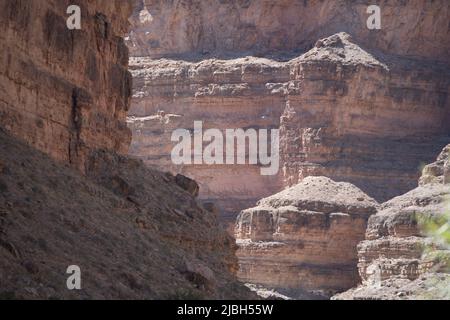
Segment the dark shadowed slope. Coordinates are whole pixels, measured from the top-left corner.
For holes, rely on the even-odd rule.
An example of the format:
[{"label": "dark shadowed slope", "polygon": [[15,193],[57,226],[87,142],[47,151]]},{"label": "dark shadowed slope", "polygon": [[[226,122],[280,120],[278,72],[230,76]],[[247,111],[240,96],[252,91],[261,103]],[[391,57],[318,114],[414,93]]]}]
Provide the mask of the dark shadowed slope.
[{"label": "dark shadowed slope", "polygon": [[[87,164],[90,178],[84,177],[69,167],[59,164],[43,154],[10,137],[0,130],[0,298],[62,299],[113,298],[127,299],[180,298],[249,298],[249,292],[233,278],[237,263],[234,253],[235,247],[229,236],[217,226],[215,215],[199,207],[191,195],[176,184],[174,176],[145,168],[139,161],[103,152],[92,154]],[[79,265],[82,273],[82,291],[69,291],[66,286],[66,270],[69,265]]]}]

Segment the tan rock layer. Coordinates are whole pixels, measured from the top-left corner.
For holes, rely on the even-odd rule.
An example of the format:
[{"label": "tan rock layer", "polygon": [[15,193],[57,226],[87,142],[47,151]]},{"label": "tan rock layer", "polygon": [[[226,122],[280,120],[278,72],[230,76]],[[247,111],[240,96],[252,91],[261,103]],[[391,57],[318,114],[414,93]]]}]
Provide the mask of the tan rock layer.
[{"label": "tan rock layer", "polygon": [[277,194],[259,201],[257,207],[242,211],[238,216],[235,233],[237,243],[239,247],[238,254],[240,269],[238,275],[242,281],[274,289],[295,298],[302,298],[306,292],[326,297],[351,287],[358,281],[356,246],[364,237],[368,217],[376,211],[377,203],[357,188],[347,183],[337,183],[325,177],[308,177],[297,185]]},{"label": "tan rock layer", "polygon": [[[250,57],[225,60],[208,59],[200,62],[177,60],[142,58],[131,58],[131,67],[134,79],[134,95],[128,123],[133,132],[131,152],[150,164],[195,178],[200,184],[200,198],[210,201],[217,201],[223,212],[222,218],[231,225],[237,212],[252,205],[259,199],[302,181],[307,176],[327,176],[337,181],[349,181],[381,202],[416,187],[421,163],[432,160],[433,155],[445,145],[450,127],[450,115],[447,96],[449,88],[450,70],[447,65],[406,59],[369,52],[360,47],[348,34],[340,33],[318,41],[312,49],[298,57],[284,62],[271,59]],[[258,166],[248,165],[173,165],[170,158],[172,131],[178,128],[192,129],[195,120],[203,120],[205,128],[280,128],[280,170],[276,176],[261,177]]]},{"label": "tan rock layer", "polygon": [[[234,55],[238,53],[262,54],[298,51],[303,52],[313,47],[316,40],[344,30],[353,35],[358,43],[368,48],[377,49],[387,53],[450,62],[448,52],[450,44],[450,32],[447,27],[450,16],[450,6],[447,0],[422,0],[404,1],[400,0],[368,2],[364,0],[349,1],[341,0],[313,1],[272,0],[231,0],[227,1],[215,0],[206,1],[196,0],[139,0],[132,19],[134,28],[128,39],[132,56],[149,56],[156,57],[185,54],[197,56],[220,55]],[[367,25],[368,5],[379,5],[381,12],[381,30],[368,30]]]},{"label": "tan rock layer", "polygon": [[[437,161],[424,167],[420,181],[420,186],[407,193],[382,204],[378,212],[369,218],[365,239],[358,245],[359,273],[362,279],[362,283],[359,287],[336,296],[335,299],[395,299],[438,298],[449,299],[448,290],[441,285],[448,286],[448,275],[442,274],[449,271],[446,261],[450,261],[450,253],[449,248],[434,242],[427,235],[423,225],[418,221],[428,221],[444,214],[445,210],[449,210],[448,203],[450,196],[450,186],[445,178],[448,171],[448,164],[450,145],[447,145],[438,157]],[[442,278],[442,285],[436,284]],[[429,287],[432,282],[434,287]]]}]

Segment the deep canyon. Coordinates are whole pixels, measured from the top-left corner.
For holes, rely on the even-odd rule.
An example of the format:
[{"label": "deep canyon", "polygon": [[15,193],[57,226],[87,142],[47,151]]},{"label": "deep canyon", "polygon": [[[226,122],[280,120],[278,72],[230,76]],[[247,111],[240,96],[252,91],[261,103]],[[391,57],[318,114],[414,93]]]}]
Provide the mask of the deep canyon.
[{"label": "deep canyon", "polygon": [[[31,0],[6,0],[0,3],[0,127],[0,299],[244,299],[254,297],[235,277],[238,266],[234,241],[217,223],[216,213],[200,205],[195,199],[197,184],[186,177],[173,175],[148,168],[141,161],[126,156],[132,133],[126,126],[126,116],[130,106],[132,78],[128,71],[128,51],[123,38],[129,30],[129,19],[135,2],[102,0],[91,1]],[[67,7],[74,3],[80,6],[82,14],[82,30],[69,30],[66,25]],[[81,290],[68,290],[66,269],[74,264],[81,270]]]},{"label": "deep canyon", "polygon": [[[368,3],[364,1],[213,1],[207,4],[201,1],[144,1],[139,1],[132,18],[133,28],[126,41],[130,49],[130,69],[134,79],[132,105],[127,119],[133,134],[130,152],[150,165],[191,177],[200,183],[200,200],[216,203],[223,224],[236,238],[240,263],[239,277],[242,281],[272,289],[295,298],[327,297],[367,281],[367,268],[376,263],[381,265],[380,282],[400,275],[410,281],[416,279],[428,269],[419,267],[422,250],[416,248],[421,239],[409,239],[409,235],[383,234],[374,239],[368,230],[387,223],[370,217],[384,214],[385,202],[417,187],[422,167],[434,161],[450,139],[450,112],[448,96],[450,81],[449,55],[450,43],[448,24],[450,9],[446,1],[386,1],[381,3],[382,25],[381,30],[369,30],[366,25]],[[171,133],[178,128],[188,128],[195,135],[194,121],[203,121],[204,129],[280,129],[280,170],[275,176],[260,175],[260,165],[189,164],[176,166],[171,159]],[[389,219],[406,214],[394,206]],[[414,218],[399,220],[397,224],[414,225]]]},{"label": "deep canyon", "polygon": [[[367,1],[164,0],[3,0],[0,4],[0,130],[0,299],[249,299],[258,297],[243,284],[247,283],[262,296],[301,299],[381,299],[448,298],[450,249],[426,236],[418,220],[439,218],[448,208],[446,200],[450,195],[450,27],[450,6],[447,0],[375,1],[381,8],[381,30],[367,29]],[[279,130],[279,170],[273,175],[261,175],[261,164],[174,164],[171,157],[173,131],[182,128],[195,133],[194,122],[203,122],[203,129]],[[86,286],[78,292],[65,288],[66,267],[75,264],[80,266]],[[68,30],[66,8],[72,4],[81,6],[82,30]]]}]

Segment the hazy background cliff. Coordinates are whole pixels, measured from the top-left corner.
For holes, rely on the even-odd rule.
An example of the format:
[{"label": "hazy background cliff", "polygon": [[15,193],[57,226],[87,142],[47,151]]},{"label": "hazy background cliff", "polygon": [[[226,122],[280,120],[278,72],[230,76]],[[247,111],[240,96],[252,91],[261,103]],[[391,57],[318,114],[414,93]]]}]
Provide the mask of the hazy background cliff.
[{"label": "hazy background cliff", "polygon": [[[447,1],[374,1],[381,7],[381,30],[369,30],[366,25],[368,4],[364,1],[268,1],[262,0],[230,1],[139,1],[132,18],[133,28],[126,41],[131,53],[130,66],[134,79],[133,98],[128,120],[134,135],[130,151],[148,163],[173,172],[182,172],[200,182],[200,198],[215,201],[220,207],[223,219],[231,227],[237,214],[241,209],[253,206],[257,200],[293,185],[310,175],[325,175],[335,180],[351,182],[378,201],[385,201],[416,187],[421,167],[432,160],[447,143],[450,130],[449,91],[449,58],[450,38],[448,25],[450,9]],[[280,171],[276,176],[261,176],[258,167],[250,165],[218,166],[174,166],[170,158],[170,151],[174,145],[170,140],[171,131],[178,128],[192,129],[194,120],[203,120],[205,128],[281,128]]]}]

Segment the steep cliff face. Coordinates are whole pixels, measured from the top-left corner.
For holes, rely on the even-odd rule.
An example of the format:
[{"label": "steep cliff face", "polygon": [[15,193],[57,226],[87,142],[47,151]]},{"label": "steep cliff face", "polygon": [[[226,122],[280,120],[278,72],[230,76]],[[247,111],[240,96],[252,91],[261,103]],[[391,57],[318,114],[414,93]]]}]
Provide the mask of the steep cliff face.
[{"label": "steep cliff face", "polygon": [[[306,176],[325,175],[337,181],[351,182],[379,201],[383,201],[417,186],[420,165],[425,161],[432,161],[432,156],[445,145],[450,129],[450,109],[448,103],[450,70],[447,64],[406,59],[362,49],[347,33],[339,33],[316,42],[312,49],[296,58],[280,61],[274,59],[249,57],[225,60],[207,59],[199,62],[165,59],[131,58],[131,67],[134,80],[134,97],[128,121],[133,133],[131,152],[150,164],[194,177],[201,185],[201,198],[216,201],[224,212],[223,219],[231,224],[237,212],[254,204],[258,199],[298,183]],[[261,176],[257,165],[174,165],[169,157],[174,144],[171,140],[171,133],[178,128],[192,129],[195,120],[204,121],[204,127],[224,130],[228,128],[280,128],[280,170],[275,176]]]},{"label": "steep cliff face", "polygon": [[[197,203],[198,185],[186,177],[167,174],[146,167],[140,161],[117,154],[126,152],[130,141],[130,133],[125,124],[131,90],[131,79],[127,70],[128,52],[121,36],[127,31],[127,17],[131,13],[132,1],[119,1],[2,0],[0,4],[1,47],[0,60],[0,299],[144,299],[243,298],[254,297],[236,280],[237,260],[235,253],[236,247],[231,237],[219,227],[215,213],[205,209]],[[65,12],[70,4],[80,5],[82,11],[81,30],[68,31]],[[74,264],[81,270],[81,290],[69,290],[66,284],[69,276],[65,271]]]},{"label": "steep cliff face", "polygon": [[[176,1],[140,1],[132,18],[133,30],[126,39],[132,55],[130,64],[135,81],[132,106],[128,123],[133,132],[131,152],[149,164],[193,177],[201,183],[200,199],[214,201],[222,208],[222,219],[232,228],[234,218],[241,209],[252,206],[257,200],[293,186],[301,185],[313,176],[326,176],[332,180],[352,183],[362,192],[381,203],[416,187],[422,165],[433,161],[434,156],[447,144],[450,132],[450,111],[448,95],[450,87],[449,33],[448,26],[450,7],[447,1],[379,1],[382,22],[380,30],[369,30],[366,25],[368,4],[364,1],[209,1],[182,0]],[[291,244],[280,245],[269,239],[279,235],[270,228],[277,228],[278,207],[263,208],[261,213],[257,207],[239,215],[237,237],[240,242],[241,276],[243,280],[275,287],[288,288],[293,287],[310,292],[317,289],[326,295],[357,283],[355,244],[363,237],[365,219],[357,219],[355,228],[336,218],[341,229],[323,232],[310,225],[311,230],[324,236],[319,240],[328,245],[328,235],[346,230],[342,245],[353,252],[336,260],[345,274],[343,278],[326,268],[329,261],[315,260],[306,253],[299,253],[300,261],[308,261],[300,267],[292,265],[295,260],[288,251],[302,247],[302,236],[312,241],[306,227]],[[231,129],[280,128],[280,171],[274,176],[261,176],[258,165],[174,165],[169,155],[175,143],[170,140],[173,129],[184,128],[194,132],[194,121],[203,121],[204,128]],[[240,240],[251,238],[245,227],[257,229],[249,243]],[[415,245],[404,250],[412,255],[417,253]],[[293,216],[303,217],[301,205]],[[259,237],[266,243],[260,246],[254,243]],[[318,210],[315,214],[319,217],[328,213]],[[307,281],[313,278],[317,285]]]},{"label": "steep cliff face", "polygon": [[[382,204],[377,214],[370,217],[366,234],[366,239],[358,245],[359,273],[362,279],[362,285],[356,288],[337,296],[338,299],[380,299],[449,298],[448,287],[450,283],[449,269],[450,253],[449,248],[442,245],[425,236],[424,227],[419,221],[430,221],[442,215],[450,209],[448,202],[450,198],[449,161],[450,144],[446,146],[439,156],[437,161],[425,167],[420,182],[420,186],[409,192]],[[432,249],[430,254],[423,250]]]},{"label": "steep cliff face", "polygon": [[299,184],[270,197],[260,200],[256,207],[242,211],[238,216],[235,233],[237,243],[239,247],[238,256],[240,265],[239,276],[242,281],[274,290],[293,298],[326,297],[351,287],[358,283],[356,246],[364,237],[368,217],[376,211],[377,202],[349,183],[337,183],[325,177],[307,177]]},{"label": "steep cliff face", "polygon": [[[281,190],[282,184],[279,175],[271,176],[262,176],[258,165],[174,165],[171,158],[171,151],[175,144],[171,140],[172,131],[183,128],[193,131],[194,121],[203,121],[204,130],[215,127],[225,133],[226,129],[245,128],[278,128],[282,107],[285,103],[283,95],[272,94],[265,87],[266,81],[273,77],[279,77],[279,81],[286,81],[288,69],[281,64],[270,60],[249,58],[228,61],[208,60],[197,63],[168,60],[153,60],[145,58],[132,58],[130,65],[134,80],[134,92],[133,103],[128,122],[133,132],[133,140],[129,152],[138,156],[149,164],[155,165],[162,169],[180,173],[194,178],[200,185],[200,199],[216,202],[225,213],[223,217],[232,226],[239,210],[251,206],[263,196],[268,196]],[[266,69],[267,75],[261,75],[261,69]]]},{"label": "steep cliff face", "polygon": [[[2,29],[0,40],[2,51],[0,55],[0,126],[60,161],[68,162],[83,171],[86,158],[92,149],[107,149],[126,154],[132,136],[125,122],[131,96],[131,76],[127,70],[128,62],[128,52],[122,36],[128,31],[129,24],[128,19],[132,12],[133,1],[70,1],[48,0],[44,1],[6,0],[0,3],[0,25]],[[69,16],[66,12],[68,7],[73,4],[81,6],[81,30],[69,30],[65,24]]]},{"label": "steep cliff face", "polygon": [[[405,1],[401,0],[368,2],[363,0],[350,1],[342,0],[333,1],[253,0],[232,0],[228,1],[214,0],[206,2],[199,0],[177,0],[173,1],[155,0],[138,0],[139,4],[133,16],[134,28],[128,40],[132,55],[157,57],[186,54],[208,54],[212,53],[233,55],[245,52],[253,54],[264,54],[296,51],[301,52],[309,50],[317,40],[338,32],[346,32],[352,35],[358,43],[367,47],[379,49],[383,51],[404,56],[418,57],[449,62],[450,31],[447,27],[450,16],[450,8],[446,0],[427,1],[423,0]],[[366,11],[369,4],[381,6],[382,29],[374,32],[365,27],[369,15]]]},{"label": "steep cliff face", "polygon": [[357,45],[351,37],[343,33],[317,41],[314,48],[293,62],[291,69],[292,80],[283,86],[287,89],[286,107],[280,120],[281,138],[281,155],[283,167],[283,185],[292,185],[310,175],[325,175],[337,181],[349,181],[380,201],[385,201],[416,186],[421,162],[425,160],[431,161],[432,154],[436,154],[448,141],[450,112],[448,94],[450,74],[448,66],[404,59],[368,52]]}]

